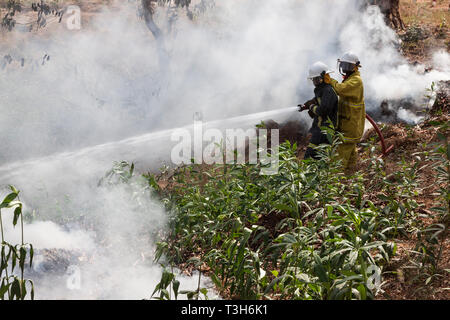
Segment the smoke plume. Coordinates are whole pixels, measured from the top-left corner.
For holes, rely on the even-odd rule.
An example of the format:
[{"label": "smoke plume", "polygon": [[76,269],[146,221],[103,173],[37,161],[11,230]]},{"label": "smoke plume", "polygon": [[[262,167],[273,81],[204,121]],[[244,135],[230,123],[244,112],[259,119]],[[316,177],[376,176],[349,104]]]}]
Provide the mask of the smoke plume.
[{"label": "smoke plume", "polygon": [[[222,0],[191,21],[180,8],[176,21],[169,25],[167,21],[168,12],[163,9],[156,11],[154,19],[164,32],[163,41],[156,41],[137,14],[134,2],[118,1],[115,5],[119,10],[102,9],[90,23],[79,31],[69,31],[61,24],[50,33],[26,35],[12,32],[0,45],[0,54],[12,57],[2,64],[0,83],[0,185],[14,184],[21,191],[29,213],[35,211],[33,221],[25,225],[26,241],[34,243],[37,249],[79,250],[91,262],[74,264],[81,269],[82,290],[67,290],[67,273],[56,279],[50,272],[41,277],[36,288],[38,298],[148,298],[161,275],[161,268],[151,263],[156,234],[165,228],[166,214],[161,204],[137,184],[113,186],[97,186],[98,181],[114,161],[139,159],[156,155],[166,159],[171,155],[164,140],[150,132],[191,125],[194,112],[202,113],[206,122],[295,106],[312,98],[313,86],[306,78],[309,65],[320,59],[336,70],[336,59],[350,49],[360,57],[367,109],[376,113],[382,101],[410,98],[419,106],[432,81],[450,79],[450,55],[443,51],[434,53],[434,69],[426,74],[422,65],[410,66],[398,51],[399,39],[385,23],[377,6],[361,10],[359,0],[332,1],[268,0]],[[398,116],[416,121],[414,110],[401,111]],[[7,229],[7,237],[14,240],[18,230]],[[184,282],[187,287],[195,285],[196,280],[187,277]],[[36,261],[36,272],[46,269]],[[338,72],[332,76],[341,81]],[[305,121],[304,115],[295,115]]]}]

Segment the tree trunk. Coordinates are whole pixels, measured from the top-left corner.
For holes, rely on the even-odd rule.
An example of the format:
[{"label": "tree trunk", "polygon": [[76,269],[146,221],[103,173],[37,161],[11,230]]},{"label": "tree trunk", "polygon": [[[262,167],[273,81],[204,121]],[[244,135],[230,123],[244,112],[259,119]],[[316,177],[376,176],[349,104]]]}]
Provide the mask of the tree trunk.
[{"label": "tree trunk", "polygon": [[405,26],[401,17],[399,9],[399,0],[373,0],[372,2],[380,7],[381,12],[385,15],[386,22],[388,25],[392,25],[395,29],[399,29],[404,30]]},{"label": "tree trunk", "polygon": [[161,40],[163,34],[161,29],[158,27],[154,21],[153,16],[154,11],[153,4],[156,0],[142,0],[142,2],[143,14],[146,25],[153,35],[157,41]]},{"label": "tree trunk", "polygon": [[168,53],[165,46],[164,35],[163,31],[158,27],[153,18],[154,10],[154,6],[157,0],[141,0],[143,12],[143,16],[147,27],[151,32],[156,40],[156,44],[158,56],[159,64],[160,81],[161,85],[160,88],[164,88],[165,77],[168,70],[170,61]]}]

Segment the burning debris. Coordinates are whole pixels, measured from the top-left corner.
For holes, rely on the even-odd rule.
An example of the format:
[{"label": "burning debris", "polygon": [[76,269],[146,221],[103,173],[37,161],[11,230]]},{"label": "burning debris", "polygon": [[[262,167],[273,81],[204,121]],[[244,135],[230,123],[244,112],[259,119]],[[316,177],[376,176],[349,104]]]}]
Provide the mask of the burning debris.
[{"label": "burning debris", "polygon": [[416,122],[420,116],[417,115],[418,112],[423,109],[418,106],[413,98],[409,97],[408,98],[398,99],[386,99],[382,101],[378,109],[374,111],[370,112],[370,114],[376,121],[386,123],[407,123]]},{"label": "burning debris", "polygon": [[428,111],[432,113],[441,112],[449,112],[450,81],[440,81],[430,89],[427,90],[431,92],[423,98],[425,102],[421,103],[410,97],[399,99],[382,100],[379,109],[371,113],[371,116],[379,122],[389,123],[391,124],[402,123],[415,124],[424,119],[426,115],[425,112]]},{"label": "burning debris", "polygon": [[28,277],[37,280],[42,277],[51,274],[58,277],[66,277],[71,266],[76,266],[91,260],[92,258],[85,253],[78,250],[54,249],[42,249],[40,250],[36,250],[32,268],[27,268]]},{"label": "burning debris", "polygon": [[[406,143],[411,144],[417,143],[420,139],[418,136],[410,137],[401,126],[400,123],[411,123],[405,120],[407,116],[412,117],[416,117],[414,124],[415,124],[425,119],[425,116],[419,117],[411,111],[418,108],[412,99],[400,99],[398,100],[386,100],[381,103],[377,116],[378,121],[394,124],[387,132],[384,132],[384,137],[388,143],[395,146],[396,148]],[[431,104],[426,110],[429,112],[429,116],[432,116],[442,114],[448,114],[450,110],[450,80],[445,81],[439,81],[436,86],[437,88]],[[375,130],[370,128],[364,135],[363,141],[374,134]]]},{"label": "burning debris", "polygon": [[304,124],[299,120],[288,120],[280,124],[275,121],[271,119],[264,122],[263,128],[268,129],[268,138],[270,142],[270,130],[275,129],[279,129],[279,137],[280,143],[285,142],[283,141],[288,141],[292,144],[297,143],[299,146],[304,140],[306,135],[307,129],[305,131]]},{"label": "burning debris", "polygon": [[[298,149],[298,155],[304,152],[309,142],[309,137],[307,133],[309,128],[306,127],[304,122],[297,120],[287,120],[283,122],[279,123],[271,119],[270,120],[264,121],[260,128],[267,129],[267,147],[271,149],[271,130],[275,129],[279,130],[279,142],[282,143],[288,141],[292,144],[297,144]],[[248,146],[246,149],[246,157],[248,154]],[[259,128],[257,128],[257,133],[258,135]]]}]

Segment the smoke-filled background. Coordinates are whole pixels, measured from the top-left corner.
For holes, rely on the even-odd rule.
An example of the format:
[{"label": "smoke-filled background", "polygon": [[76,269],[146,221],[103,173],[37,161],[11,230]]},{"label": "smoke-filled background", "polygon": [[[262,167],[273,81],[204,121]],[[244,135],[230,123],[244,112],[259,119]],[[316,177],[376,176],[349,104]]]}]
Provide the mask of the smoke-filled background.
[{"label": "smoke-filled background", "polygon": [[[97,162],[98,157],[116,141],[157,131],[191,124],[194,112],[201,112],[205,120],[215,120],[294,106],[312,98],[312,84],[306,80],[309,65],[320,59],[335,70],[337,58],[348,50],[354,51],[361,60],[367,110],[376,112],[382,100],[411,98],[420,106],[427,89],[433,81],[450,79],[450,55],[444,51],[434,53],[434,69],[426,74],[422,65],[410,66],[398,51],[399,41],[394,31],[387,27],[378,8],[373,6],[363,10],[359,0],[332,1],[268,0],[221,0],[192,22],[181,11],[174,23],[168,24],[168,12],[162,9],[155,13],[155,20],[165,32],[161,41],[156,41],[136,12],[136,3],[118,1],[113,11],[106,7],[90,22],[89,27],[76,31],[67,30],[63,24],[53,33],[48,36],[11,34],[0,44],[0,54],[13,57],[13,63],[4,63],[0,72],[0,185],[14,184],[20,190],[28,211],[34,211],[34,222],[25,226],[26,241],[34,243],[37,248],[56,248],[82,251],[96,257],[93,262],[82,264],[82,291],[68,290],[64,276],[57,282],[51,274],[41,278],[36,290],[38,298],[144,298],[150,296],[162,270],[151,263],[155,240],[147,234],[163,230],[166,217],[163,206],[148,194],[137,197],[141,189],[128,186],[98,186],[97,182],[116,160],[134,161],[133,149],[142,148],[142,144],[124,143],[113,145],[119,150],[107,165]],[[157,139],[138,152],[152,154],[163,152]],[[413,122],[418,119],[412,110],[401,110],[398,116]],[[81,217],[96,226],[91,228],[65,217]],[[337,69],[333,76],[341,81]],[[15,230],[9,230],[9,236],[14,237]],[[42,61],[44,53],[51,57]],[[22,163],[29,163],[25,170]]]}]

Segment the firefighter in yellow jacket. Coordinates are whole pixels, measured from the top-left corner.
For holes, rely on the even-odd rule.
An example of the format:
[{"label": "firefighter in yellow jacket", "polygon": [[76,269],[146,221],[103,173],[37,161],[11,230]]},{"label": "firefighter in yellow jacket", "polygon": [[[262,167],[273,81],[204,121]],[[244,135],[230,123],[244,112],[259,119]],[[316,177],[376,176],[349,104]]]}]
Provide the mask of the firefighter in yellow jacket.
[{"label": "firefighter in yellow jacket", "polygon": [[356,145],[359,143],[364,131],[365,119],[365,113],[364,92],[363,83],[359,72],[360,62],[357,56],[351,52],[346,52],[338,62],[339,71],[343,76],[344,80],[341,84],[336,80],[329,77],[328,73],[323,82],[331,84],[333,88],[339,97],[338,108],[338,123],[337,127],[338,131],[342,133],[344,137],[344,141],[338,148],[339,157],[343,162],[344,168],[349,169],[355,166],[357,159],[357,154]]}]

